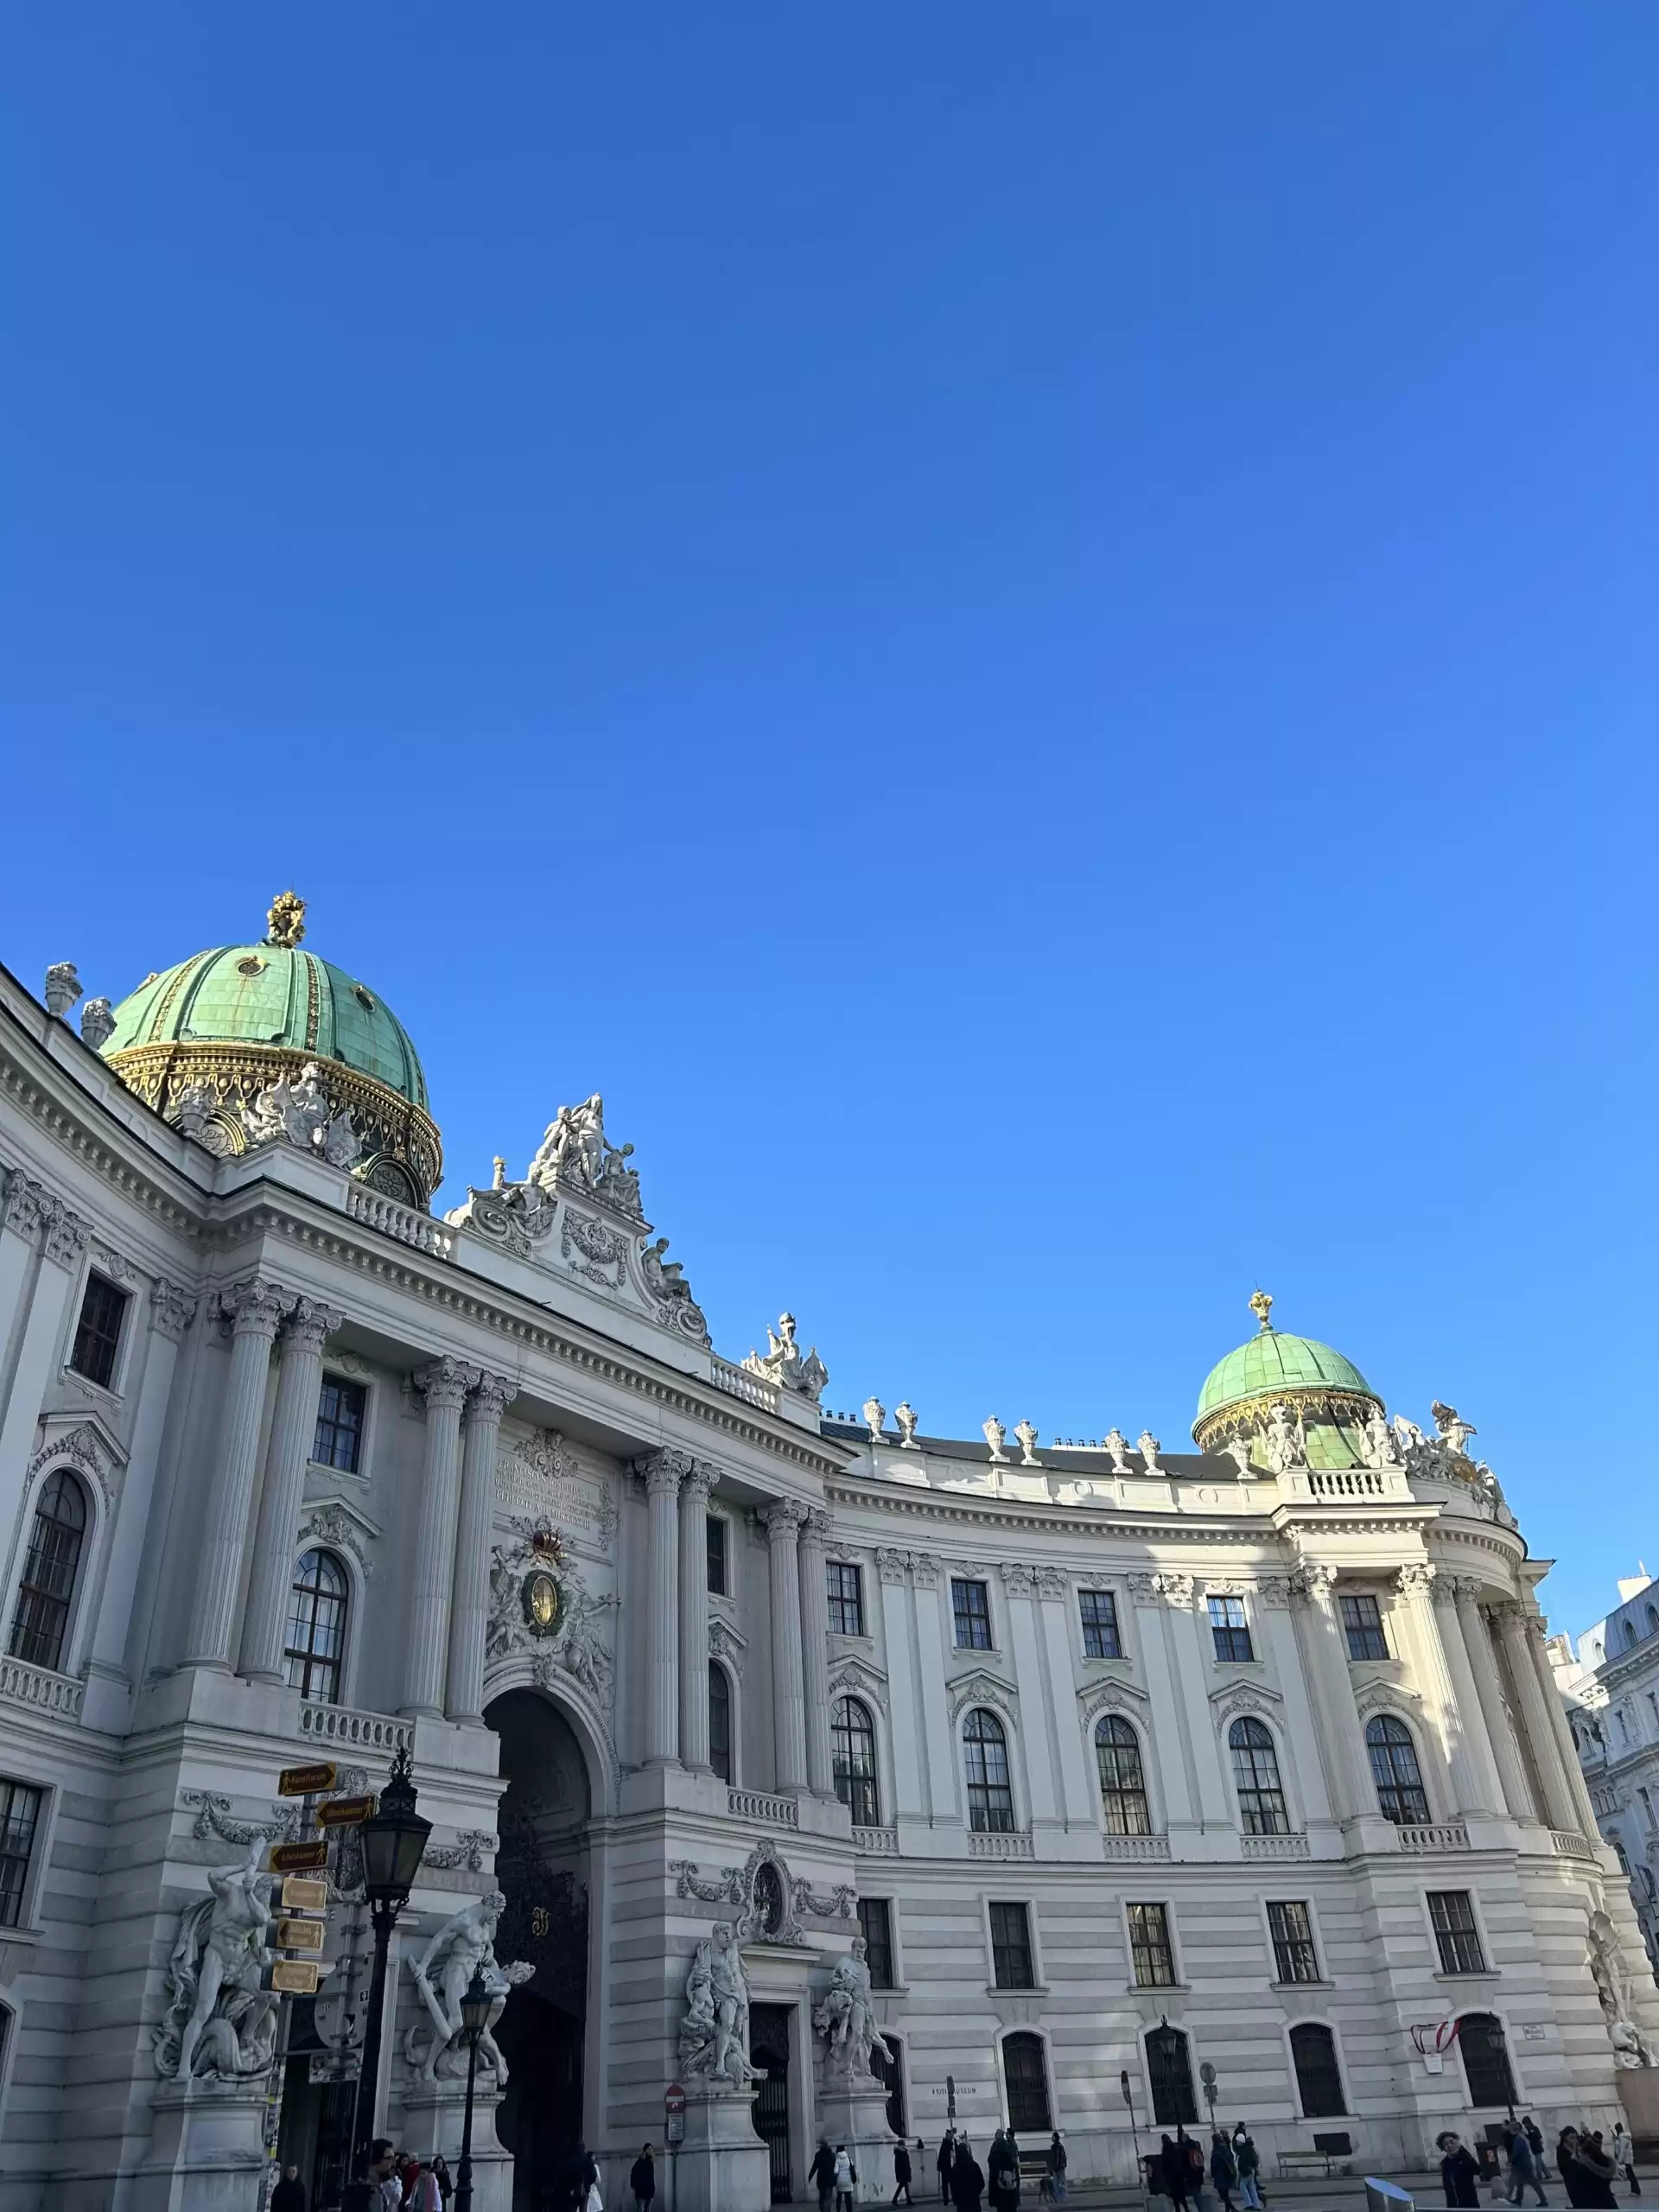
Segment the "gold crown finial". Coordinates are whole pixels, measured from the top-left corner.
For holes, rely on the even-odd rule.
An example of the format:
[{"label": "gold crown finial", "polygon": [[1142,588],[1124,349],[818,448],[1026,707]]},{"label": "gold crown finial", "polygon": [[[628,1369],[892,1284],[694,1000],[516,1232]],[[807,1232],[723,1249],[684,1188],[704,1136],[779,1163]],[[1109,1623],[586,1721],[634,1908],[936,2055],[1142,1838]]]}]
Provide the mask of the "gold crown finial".
[{"label": "gold crown finial", "polygon": [[291,890],[277,894],[268,912],[268,942],[282,949],[293,950],[304,936],[305,901]]},{"label": "gold crown finial", "polygon": [[1274,1300],[1271,1295],[1258,1287],[1249,1300],[1249,1308],[1258,1319],[1262,1332],[1271,1332],[1270,1313]]}]

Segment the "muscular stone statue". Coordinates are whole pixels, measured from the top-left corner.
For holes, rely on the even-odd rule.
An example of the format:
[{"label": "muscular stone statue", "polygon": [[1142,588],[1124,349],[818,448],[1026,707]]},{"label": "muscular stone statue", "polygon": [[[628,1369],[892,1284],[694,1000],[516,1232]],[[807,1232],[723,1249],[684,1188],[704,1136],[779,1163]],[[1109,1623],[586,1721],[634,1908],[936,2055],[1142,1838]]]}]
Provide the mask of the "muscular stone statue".
[{"label": "muscular stone statue", "polygon": [[530,1978],[534,1967],[522,1962],[503,1968],[495,1960],[493,1945],[495,1929],[506,1901],[500,1892],[492,1891],[458,1910],[435,1932],[421,1957],[410,1959],[410,1972],[432,2028],[432,2040],[423,2054],[419,2045],[419,2025],[410,2027],[405,2040],[405,2058],[422,2080],[435,2082],[442,2070],[454,2071],[454,2056],[463,2050],[461,2002],[477,1969],[492,1993],[492,2010],[478,2045],[480,2060],[493,2069],[499,2087],[506,2085],[507,2068],[492,2033],[512,1986]]},{"label": "muscular stone statue", "polygon": [[212,1896],[185,1910],[167,1974],[171,2005],[156,2036],[156,2064],[161,2075],[188,2082],[194,2074],[231,2079],[262,2073],[270,2066],[275,2040],[276,2000],[260,1988],[262,1970],[273,1956],[262,1940],[270,1914],[271,1876],[255,1872],[268,1838],[262,1833],[252,1837],[240,1865],[208,1872]]},{"label": "muscular stone statue", "polygon": [[812,2012],[813,2024],[827,2039],[826,2063],[829,2072],[859,2078],[872,2077],[871,2057],[877,2049],[890,2063],[894,2056],[875,2024],[870,1974],[865,1960],[866,1946],[863,1938],[855,1938],[849,1953],[833,1967],[829,1991]]},{"label": "muscular stone statue", "polygon": [[348,1169],[361,1156],[363,1147],[347,1109],[334,1109],[325,1090],[323,1070],[316,1061],[306,1064],[296,1081],[281,1078],[258,1093],[242,1117],[250,1146],[283,1141],[319,1154],[332,1166]]},{"label": "muscular stone statue", "polygon": [[732,1924],[722,1921],[696,1947],[686,1986],[686,2012],[679,2034],[680,2063],[686,2071],[737,2089],[761,2077],[762,2070],[753,2066],[747,2055],[750,1989]]}]

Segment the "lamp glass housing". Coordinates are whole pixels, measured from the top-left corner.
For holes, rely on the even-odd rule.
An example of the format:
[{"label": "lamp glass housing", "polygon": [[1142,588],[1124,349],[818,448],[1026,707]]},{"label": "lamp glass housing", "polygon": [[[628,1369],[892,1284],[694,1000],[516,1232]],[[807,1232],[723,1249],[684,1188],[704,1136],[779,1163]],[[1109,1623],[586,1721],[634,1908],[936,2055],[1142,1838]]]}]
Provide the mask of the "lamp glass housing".
[{"label": "lamp glass housing", "polygon": [[494,1993],[485,1982],[480,1967],[475,1967],[470,1983],[461,1999],[460,2010],[463,2029],[471,2036],[477,2037],[487,2026],[490,2012],[494,2001]]}]

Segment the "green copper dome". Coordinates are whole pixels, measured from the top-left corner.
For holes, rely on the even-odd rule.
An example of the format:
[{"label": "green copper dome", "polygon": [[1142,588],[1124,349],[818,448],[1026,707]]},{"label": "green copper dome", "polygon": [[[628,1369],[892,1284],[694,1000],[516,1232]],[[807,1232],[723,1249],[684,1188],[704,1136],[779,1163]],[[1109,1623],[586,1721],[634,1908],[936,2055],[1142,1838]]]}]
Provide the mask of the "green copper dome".
[{"label": "green copper dome", "polygon": [[205,950],[145,981],[114,1009],[115,1028],[101,1050],[108,1058],[141,1046],[208,1041],[280,1047],[342,1064],[426,1109],[429,1095],[420,1060],[404,1028],[383,1001],[336,965],[302,950],[267,942]]},{"label": "green copper dome", "polygon": [[1260,1324],[1257,1335],[1229,1354],[1211,1370],[1202,1388],[1192,1432],[1201,1452],[1235,1452],[1241,1442],[1248,1444],[1251,1459],[1259,1468],[1274,1464],[1272,1428],[1287,1414],[1310,1466],[1337,1470],[1368,1465],[1363,1448],[1367,1427],[1379,1414],[1382,1402],[1357,1367],[1346,1357],[1317,1340],[1275,1330],[1270,1323],[1271,1296],[1258,1289],[1249,1302]]},{"label": "green copper dome", "polygon": [[1341,1353],[1319,1342],[1268,1327],[1228,1355],[1211,1370],[1201,1389],[1197,1413],[1198,1421],[1239,1401],[1273,1395],[1290,1389],[1338,1389],[1375,1396],[1359,1370]]}]

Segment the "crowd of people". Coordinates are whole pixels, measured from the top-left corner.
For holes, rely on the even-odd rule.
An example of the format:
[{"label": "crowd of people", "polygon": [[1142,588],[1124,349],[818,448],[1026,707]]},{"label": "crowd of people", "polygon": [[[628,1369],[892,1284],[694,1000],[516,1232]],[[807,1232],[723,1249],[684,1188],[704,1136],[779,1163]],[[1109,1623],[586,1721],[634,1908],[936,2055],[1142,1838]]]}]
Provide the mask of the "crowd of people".
[{"label": "crowd of people", "polygon": [[[992,2139],[983,2169],[975,2156],[969,2138],[953,2126],[945,2131],[935,2161],[941,2202],[955,2205],[957,2212],[977,2212],[987,2196],[993,2212],[1016,2212],[1022,2190],[1021,2152],[1014,2128],[998,2128]],[[1043,2202],[1063,2202],[1067,2196],[1067,2155],[1058,2132],[1054,2132],[1042,2156],[1038,2193]],[[925,2146],[918,2141],[915,2148],[921,2152]]]},{"label": "crowd of people", "polygon": [[[1617,2204],[1614,2183],[1622,2174],[1630,2197],[1642,2194],[1634,2165],[1634,2145],[1622,2120],[1607,2140],[1600,2130],[1562,2129],[1556,2146],[1554,2168],[1569,2207],[1608,2208]],[[1550,2203],[1542,2184],[1552,2177],[1541,2130],[1529,2114],[1506,2125],[1502,2139],[1509,2171],[1508,2202],[1522,2205],[1528,2189],[1539,2206]],[[1482,2171],[1479,2159],[1455,2132],[1446,2131],[1438,2137],[1446,2203],[1451,2208],[1478,2205]]]},{"label": "crowd of people", "polygon": [[[423,2157],[400,2149],[389,2139],[374,2139],[366,2165],[341,2194],[342,2212],[448,2212],[456,2189],[454,2177],[442,2154]],[[271,2212],[307,2212],[305,2190],[296,2167],[289,2164],[272,2196]]]}]

